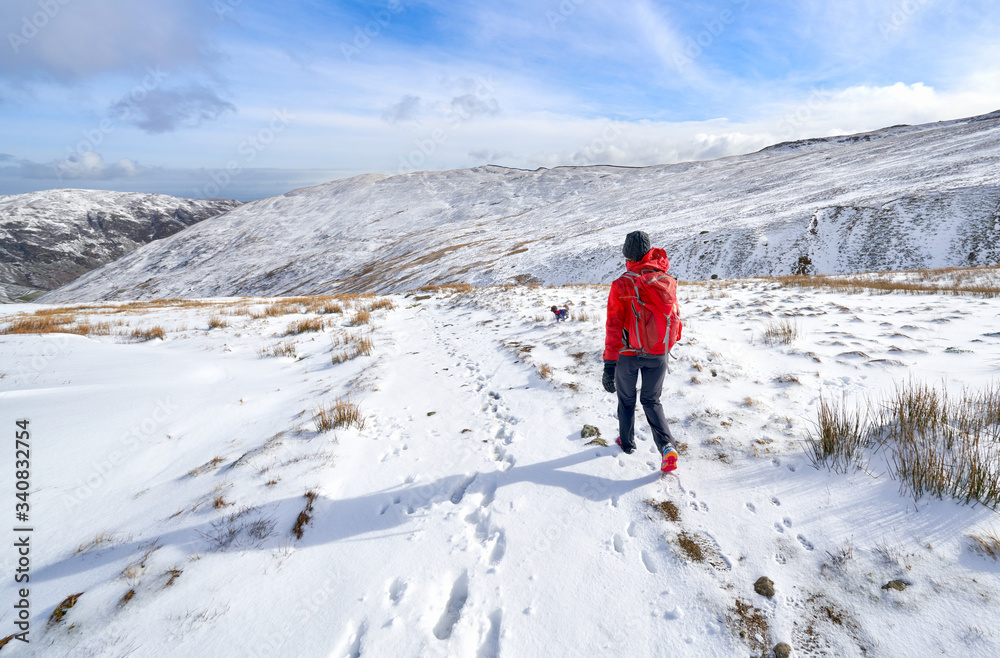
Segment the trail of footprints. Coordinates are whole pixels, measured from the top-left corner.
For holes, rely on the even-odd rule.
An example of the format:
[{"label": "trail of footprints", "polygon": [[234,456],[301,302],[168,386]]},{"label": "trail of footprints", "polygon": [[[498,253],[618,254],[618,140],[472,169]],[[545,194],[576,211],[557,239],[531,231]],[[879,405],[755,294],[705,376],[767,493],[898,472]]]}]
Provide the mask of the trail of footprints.
[{"label": "trail of footprints", "polygon": [[[460,508],[457,512],[445,511],[444,520],[455,516],[463,521],[462,529],[451,537],[451,553],[467,553],[470,547],[478,552],[482,570],[464,570],[452,583],[446,600],[436,605],[441,611],[430,631],[434,638],[442,642],[450,641],[464,615],[475,614],[469,610],[483,605],[469,606],[478,587],[481,591],[500,590],[496,572],[507,552],[506,532],[494,522],[491,507],[496,499],[497,484],[496,471],[472,473],[460,477],[450,490],[436,492],[408,502],[406,512],[413,515],[416,506],[431,509],[442,505]],[[440,351],[456,361],[456,367],[448,370],[467,382],[459,387],[481,398],[480,408],[486,419],[484,426],[490,429],[485,452],[497,464],[499,473],[508,471],[517,462],[508,448],[520,437],[514,427],[519,421],[503,403],[500,393],[488,389],[488,380],[477,364],[459,354],[456,349],[457,337],[450,337],[446,340],[439,335],[437,341]],[[499,655],[503,612],[496,608],[478,622],[479,634],[478,658],[492,658]],[[386,598],[388,606],[395,607],[411,594],[411,586],[400,576],[387,585]],[[365,621],[350,639],[348,656],[360,656],[367,625]],[[396,494],[391,502],[379,508],[379,514],[386,514],[392,506],[404,504],[404,497]],[[398,443],[406,436],[404,428],[396,425],[388,435]],[[404,442],[382,456],[382,461],[398,455],[408,447]],[[405,484],[414,483],[419,479],[414,475],[406,479]]]}]

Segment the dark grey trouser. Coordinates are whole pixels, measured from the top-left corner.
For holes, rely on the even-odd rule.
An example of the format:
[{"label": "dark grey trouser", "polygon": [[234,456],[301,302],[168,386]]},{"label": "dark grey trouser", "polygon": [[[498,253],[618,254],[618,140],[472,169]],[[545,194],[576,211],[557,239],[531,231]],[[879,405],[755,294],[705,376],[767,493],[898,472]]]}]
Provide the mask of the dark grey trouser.
[{"label": "dark grey trouser", "polygon": [[622,444],[635,444],[634,429],[636,398],[636,386],[640,371],[642,373],[641,390],[639,397],[652,433],[657,448],[661,454],[669,447],[674,448],[675,444],[660,402],[662,387],[667,371],[667,355],[642,357],[620,354],[615,371],[615,383],[618,399],[618,417]]}]

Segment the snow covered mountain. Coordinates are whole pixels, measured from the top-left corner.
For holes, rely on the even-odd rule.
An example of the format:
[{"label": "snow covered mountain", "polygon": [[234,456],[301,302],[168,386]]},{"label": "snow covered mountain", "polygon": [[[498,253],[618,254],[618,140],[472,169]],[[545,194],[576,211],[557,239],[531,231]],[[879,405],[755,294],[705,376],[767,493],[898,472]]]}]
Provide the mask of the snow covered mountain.
[{"label": "snow covered mountain", "polygon": [[60,189],[19,195],[0,197],[0,303],[56,288],[149,242],[167,237],[191,225],[239,206],[239,202],[224,199],[192,200],[154,194],[121,193],[91,190]]},{"label": "snow covered mountain", "polygon": [[1000,261],[1000,111],[975,118],[917,126],[898,126],[866,134],[779,144],[757,153],[712,161],[643,168],[601,166],[528,171],[492,166],[446,172],[358,176],[257,201],[141,249],[46,296],[44,301],[368,291],[399,291],[424,284],[463,281],[485,284],[514,281],[556,284],[605,281],[621,267],[620,245],[625,232],[642,227],[671,255],[674,273],[682,279],[816,272],[824,273],[990,264]]}]

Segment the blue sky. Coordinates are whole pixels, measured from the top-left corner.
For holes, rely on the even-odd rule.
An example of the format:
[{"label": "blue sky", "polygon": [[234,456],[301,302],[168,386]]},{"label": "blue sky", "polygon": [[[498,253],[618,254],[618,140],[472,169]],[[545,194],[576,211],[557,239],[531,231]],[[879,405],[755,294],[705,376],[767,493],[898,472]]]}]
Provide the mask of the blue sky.
[{"label": "blue sky", "polygon": [[192,197],[225,196],[249,200],[349,175],[461,168],[491,163],[524,168],[596,164],[645,165],[711,158],[753,151],[776,142],[963,117],[1000,110],[1000,6],[985,0],[716,0],[711,2],[688,0],[511,0],[491,3],[433,0],[328,1],[186,0],[6,0],[0,8],[0,195],[62,186],[156,192]]}]

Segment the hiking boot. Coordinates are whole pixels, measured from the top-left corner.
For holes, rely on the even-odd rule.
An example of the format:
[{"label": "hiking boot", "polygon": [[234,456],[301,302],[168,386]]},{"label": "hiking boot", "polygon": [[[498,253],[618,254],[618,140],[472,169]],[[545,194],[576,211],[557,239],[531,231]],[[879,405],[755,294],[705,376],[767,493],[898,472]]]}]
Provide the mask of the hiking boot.
[{"label": "hiking boot", "polygon": [[675,449],[671,447],[663,454],[660,470],[664,473],[668,473],[676,470],[677,466],[678,454]]},{"label": "hiking boot", "polygon": [[626,454],[630,454],[634,452],[635,448],[634,444],[629,445],[623,444],[620,436],[616,438],[616,443]]}]

